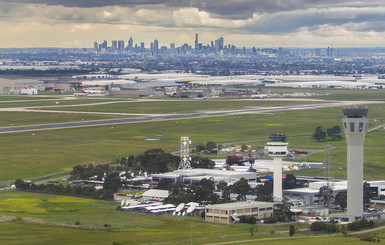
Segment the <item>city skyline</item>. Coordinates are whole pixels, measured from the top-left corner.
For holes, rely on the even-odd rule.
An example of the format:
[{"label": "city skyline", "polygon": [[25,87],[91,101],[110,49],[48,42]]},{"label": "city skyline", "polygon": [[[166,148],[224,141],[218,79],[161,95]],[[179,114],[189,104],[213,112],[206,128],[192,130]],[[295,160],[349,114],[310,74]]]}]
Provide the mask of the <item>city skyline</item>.
[{"label": "city skyline", "polygon": [[159,40],[159,47],[174,43],[179,46],[185,43],[194,45],[195,34],[199,33],[200,43],[207,43],[220,37],[224,37],[226,41],[239,47],[300,47],[304,48],[325,47],[372,47],[381,46],[385,43],[384,22],[385,3],[375,0],[365,1],[344,1],[294,0],[283,1],[277,0],[268,1],[254,0],[222,1],[220,5],[212,1],[162,0],[126,1],[122,0],[98,1],[78,1],[70,0],[63,2],[55,0],[0,0],[0,26],[5,34],[0,36],[0,48],[45,47],[66,47],[91,48],[94,41],[111,40],[123,40],[127,42],[131,36],[135,36],[135,43],[143,42],[148,46],[155,39]]}]

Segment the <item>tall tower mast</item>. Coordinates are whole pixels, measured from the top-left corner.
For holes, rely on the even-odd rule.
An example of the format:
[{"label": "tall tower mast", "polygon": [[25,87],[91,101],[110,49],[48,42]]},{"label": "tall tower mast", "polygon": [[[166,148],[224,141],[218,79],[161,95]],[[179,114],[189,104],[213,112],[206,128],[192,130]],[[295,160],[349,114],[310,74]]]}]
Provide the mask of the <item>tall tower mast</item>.
[{"label": "tall tower mast", "polygon": [[367,114],[368,112],[368,107],[354,107],[352,108],[348,107],[343,109],[344,117],[342,120],[347,144],[347,214],[349,218],[349,221],[354,221],[358,218],[361,218],[363,213],[363,158],[365,135],[367,130],[368,122]]},{"label": "tall tower mast", "polygon": [[186,137],[182,136],[181,138],[180,153],[181,161],[179,165],[178,170],[186,170],[191,169],[189,151],[189,145],[191,144],[191,140],[190,142],[189,137]]},{"label": "tall tower mast", "polygon": [[273,167],[274,171],[273,182],[273,194],[274,198],[278,198],[282,199],[283,198],[282,191],[282,158],[286,156],[287,154],[287,147],[288,143],[286,140],[286,135],[282,134],[272,134],[269,138],[270,142],[267,143],[268,146],[269,156],[273,157]]}]

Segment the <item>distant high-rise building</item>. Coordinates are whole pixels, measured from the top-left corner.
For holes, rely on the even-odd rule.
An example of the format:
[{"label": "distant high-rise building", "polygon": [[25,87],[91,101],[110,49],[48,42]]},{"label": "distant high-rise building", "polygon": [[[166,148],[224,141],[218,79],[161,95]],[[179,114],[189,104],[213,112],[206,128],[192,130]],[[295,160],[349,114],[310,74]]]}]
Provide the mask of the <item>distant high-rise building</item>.
[{"label": "distant high-rise building", "polygon": [[195,50],[198,50],[199,47],[198,34],[195,34]]},{"label": "distant high-rise building", "polygon": [[221,37],[215,40],[215,52],[217,52],[217,53],[221,51],[222,50],[223,50],[224,45],[224,41],[223,37]]},{"label": "distant high-rise building", "polygon": [[125,41],[122,40],[118,41],[118,49],[119,51],[123,51],[125,46],[124,42]]},{"label": "distant high-rise building", "polygon": [[224,39],[225,38],[221,37],[219,39],[219,49],[222,50],[223,50],[224,44]]},{"label": "distant high-rise building", "polygon": [[170,43],[170,49],[173,50],[175,49],[175,43]]},{"label": "distant high-rise building", "polygon": [[133,40],[131,36],[130,35],[130,39],[128,41],[127,49],[131,50],[133,47]]},{"label": "distant high-rise building", "polygon": [[98,43],[96,42],[94,42],[94,50],[97,52],[99,50]]},{"label": "distant high-rise building", "polygon": [[158,54],[159,50],[159,44],[157,39],[155,39],[154,44],[154,53],[157,54]]},{"label": "distant high-rise building", "polygon": [[215,42],[215,52],[219,53],[218,52],[220,51],[219,40],[220,39],[216,39]]},{"label": "distant high-rise building", "polygon": [[112,47],[111,45],[112,49],[113,50],[117,50],[117,41],[115,40],[112,41]]},{"label": "distant high-rise building", "polygon": [[150,52],[152,52],[153,54],[154,50],[154,44],[152,41],[150,44]]},{"label": "distant high-rise building", "polygon": [[145,50],[145,46],[144,42],[141,42],[140,46],[141,44],[140,48],[140,52],[142,52],[142,54]]},{"label": "distant high-rise building", "polygon": [[101,48],[106,49],[107,49],[107,42],[105,39],[104,41],[101,45]]}]

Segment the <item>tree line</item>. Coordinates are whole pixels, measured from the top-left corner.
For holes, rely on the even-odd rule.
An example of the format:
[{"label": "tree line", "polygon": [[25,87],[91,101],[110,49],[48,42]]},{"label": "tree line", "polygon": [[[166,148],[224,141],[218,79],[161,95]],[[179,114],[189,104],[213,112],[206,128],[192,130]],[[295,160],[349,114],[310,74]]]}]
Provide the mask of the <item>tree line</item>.
[{"label": "tree line", "polygon": [[47,193],[52,194],[65,195],[91,198],[105,200],[113,200],[114,196],[114,192],[111,190],[101,189],[97,190],[92,186],[66,185],[60,184],[44,184],[36,185],[33,183],[29,182],[19,179],[15,180],[15,185],[18,190],[29,191],[33,191]]},{"label": "tree line", "polygon": [[315,131],[312,136],[315,140],[319,141],[323,140],[322,141],[326,139],[326,135],[328,138],[328,139],[334,141],[342,139],[341,132],[342,134],[342,131],[340,127],[336,125],[336,126],[327,129],[326,132],[323,130],[321,126],[316,127],[315,130]]}]

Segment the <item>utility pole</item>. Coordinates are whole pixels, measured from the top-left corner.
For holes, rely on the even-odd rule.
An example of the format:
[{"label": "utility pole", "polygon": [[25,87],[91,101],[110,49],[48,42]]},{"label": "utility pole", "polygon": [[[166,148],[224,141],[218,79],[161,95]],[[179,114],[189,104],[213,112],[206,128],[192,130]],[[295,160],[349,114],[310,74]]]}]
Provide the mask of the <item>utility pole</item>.
[{"label": "utility pole", "polygon": [[331,147],[329,146],[327,146],[326,150],[327,156],[326,167],[327,185],[327,203],[328,213],[330,213],[330,187],[329,183],[330,175],[331,155],[330,153],[331,149]]}]

